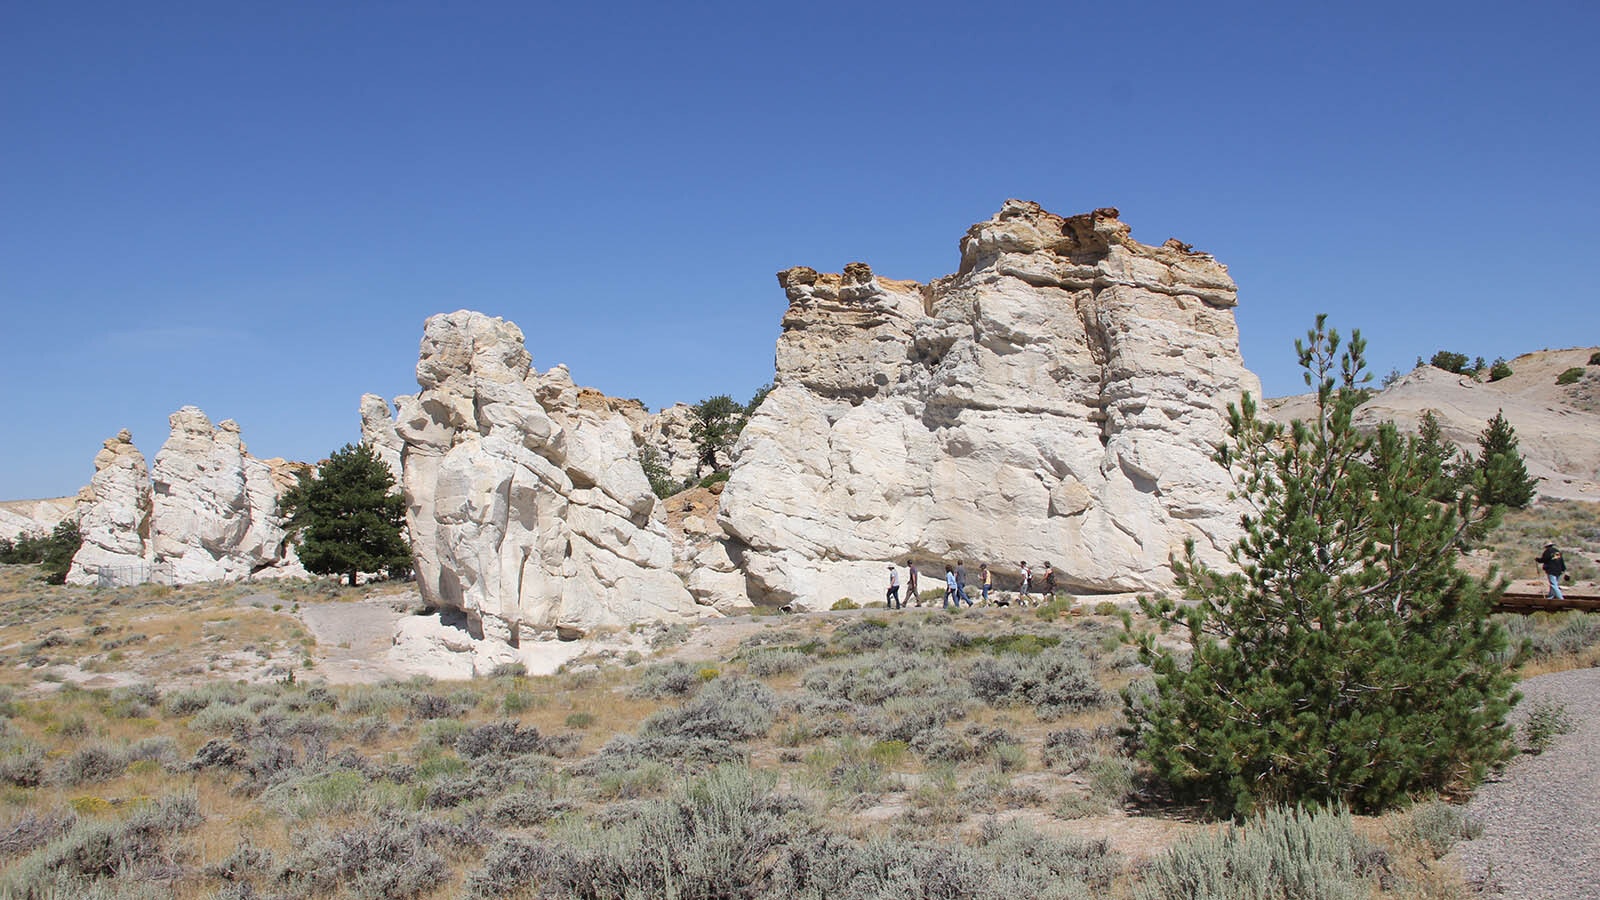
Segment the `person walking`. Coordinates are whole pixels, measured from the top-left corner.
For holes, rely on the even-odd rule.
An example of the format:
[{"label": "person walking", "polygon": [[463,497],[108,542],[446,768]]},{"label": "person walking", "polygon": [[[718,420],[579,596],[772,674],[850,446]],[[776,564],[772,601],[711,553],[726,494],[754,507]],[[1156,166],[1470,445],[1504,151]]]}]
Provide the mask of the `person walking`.
[{"label": "person walking", "polygon": [[969,608],[974,605],[965,591],[965,586],[967,578],[963,562],[958,561],[955,568],[956,584],[956,598],[958,608],[961,601],[965,601]]},{"label": "person walking", "polygon": [[1044,570],[1043,581],[1046,603],[1053,602],[1056,598],[1056,588],[1057,586],[1055,573],[1051,564],[1047,561],[1044,565]]},{"label": "person walking", "polygon": [[987,604],[990,599],[990,595],[992,587],[992,574],[987,563],[983,563],[980,570],[981,584],[981,599]]},{"label": "person walking", "polygon": [[[957,591],[957,583],[955,574],[951,566],[945,565],[945,573],[946,591],[942,608],[948,609],[952,600],[956,597]],[[955,604],[959,609],[959,600],[955,600]]]},{"label": "person walking", "polygon": [[895,565],[888,565],[889,581],[886,596],[886,606],[890,609],[903,609],[904,606],[900,599],[900,584],[898,572]]},{"label": "person walking", "polygon": [[1540,564],[1547,578],[1548,586],[1547,599],[1565,600],[1560,588],[1560,581],[1566,570],[1563,555],[1553,542],[1547,542],[1541,555],[1536,561]]},{"label": "person walking", "polygon": [[911,602],[920,607],[922,603],[918,587],[918,575],[914,559],[908,559],[906,565],[908,572],[906,588],[907,592],[906,601]]},{"label": "person walking", "polygon": [[1021,583],[1021,589],[1019,599],[1019,605],[1026,606],[1028,603],[1031,591],[1031,571],[1026,561],[1019,562]]}]

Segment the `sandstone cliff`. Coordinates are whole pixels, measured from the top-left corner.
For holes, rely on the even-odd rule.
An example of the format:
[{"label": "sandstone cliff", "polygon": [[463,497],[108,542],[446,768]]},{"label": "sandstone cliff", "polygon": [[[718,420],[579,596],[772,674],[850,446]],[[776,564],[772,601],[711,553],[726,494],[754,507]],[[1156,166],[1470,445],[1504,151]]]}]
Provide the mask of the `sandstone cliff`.
[{"label": "sandstone cliff", "polygon": [[418,584],[426,601],[464,611],[480,634],[514,644],[530,632],[554,632],[570,638],[595,627],[703,614],[672,570],[672,550],[639,461],[632,418],[643,419],[643,406],[575,386],[563,366],[542,375],[532,368],[521,332],[514,324],[474,312],[460,311],[427,320],[417,370],[420,393],[401,399],[396,429],[403,442],[402,465]]},{"label": "sandstone cliff", "polygon": [[962,241],[959,272],[928,284],[883,279],[859,262],[834,275],[799,267],[778,274],[789,301],[778,346],[775,386],[743,433],[718,518],[731,539],[704,555],[696,596],[725,604],[740,591],[754,600],[825,608],[841,597],[877,598],[886,561],[917,558],[927,576],[946,561],[989,562],[1002,582],[1015,575],[1019,561],[1054,563],[1063,586],[1080,593],[1154,589],[1170,584],[1169,557],[1190,537],[1214,561],[1237,533],[1238,511],[1228,500],[1228,476],[1210,457],[1223,432],[1225,406],[1246,390],[1259,394],[1259,381],[1242,365],[1233,313],[1237,291],[1224,266],[1174,240],[1156,248],[1133,241],[1114,209],[1062,219],[1029,202],[1008,201],[996,216],[971,228]]},{"label": "sandstone cliff", "polygon": [[80,495],[79,517],[84,542],[68,574],[69,584],[122,584],[153,580],[176,584],[257,577],[306,576],[288,543],[278,507],[278,496],[302,466],[280,460],[262,461],[248,455],[237,424],[227,419],[216,426],[196,407],[183,407],[169,418],[172,432],[147,474],[144,456],[134,447],[126,430],[110,440],[96,458],[96,476]]}]

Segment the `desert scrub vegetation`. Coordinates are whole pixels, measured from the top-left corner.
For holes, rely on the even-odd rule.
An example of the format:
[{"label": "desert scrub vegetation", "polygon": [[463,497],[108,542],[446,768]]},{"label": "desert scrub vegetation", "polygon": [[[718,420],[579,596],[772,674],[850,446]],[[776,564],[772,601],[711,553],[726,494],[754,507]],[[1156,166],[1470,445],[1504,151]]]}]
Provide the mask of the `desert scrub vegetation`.
[{"label": "desert scrub vegetation", "polygon": [[1260,898],[1364,898],[1371,895],[1379,876],[1389,867],[1385,851],[1357,834],[1348,813],[1341,810],[1309,811],[1298,808],[1269,808],[1246,824],[1182,842],[1150,866],[1134,895],[1137,900],[1169,900],[1204,897],[1219,900],[1256,900]]},{"label": "desert scrub vegetation", "polygon": [[[1123,743],[1119,689],[1148,690],[1149,673],[1119,641],[1122,623],[1066,612],[1045,620],[1029,608],[764,619],[711,650],[685,629],[640,629],[641,640],[664,636],[656,657],[614,657],[549,677],[512,666],[473,681],[393,680],[364,685],[322,685],[312,672],[290,681],[136,671],[134,683],[104,690],[41,682],[25,664],[12,687],[0,686],[0,872],[0,896],[217,898],[476,897],[813,897],[1132,897],[1164,842],[1215,828],[1170,817]],[[19,581],[15,593],[30,601],[29,653],[72,660],[140,632],[126,650],[177,643],[163,620],[248,614],[228,591],[129,589],[84,592]],[[1401,847],[1401,826],[1378,836],[1395,862],[1432,852]],[[237,620],[181,633],[198,638],[249,623]]]}]

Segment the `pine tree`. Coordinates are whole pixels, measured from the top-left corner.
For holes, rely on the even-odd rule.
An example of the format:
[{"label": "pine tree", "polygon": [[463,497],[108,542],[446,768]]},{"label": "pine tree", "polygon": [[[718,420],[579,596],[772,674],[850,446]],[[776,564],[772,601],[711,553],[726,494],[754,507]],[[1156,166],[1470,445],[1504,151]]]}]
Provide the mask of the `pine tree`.
[{"label": "pine tree", "polygon": [[346,445],[320,464],[315,476],[302,475],[298,484],[284,495],[279,504],[289,518],[289,528],[300,536],[299,556],[308,571],[319,574],[343,574],[354,587],[359,572],[385,572],[395,576],[411,568],[411,554],[404,537],[404,499],[393,491],[395,481],[390,471],[367,444]]},{"label": "pine tree", "polygon": [[1488,620],[1489,596],[1482,582],[1458,570],[1456,546],[1467,532],[1492,518],[1466,490],[1441,503],[1443,471],[1439,458],[1388,424],[1365,436],[1351,425],[1367,377],[1359,331],[1340,354],[1340,337],[1321,316],[1296,351],[1318,398],[1316,418],[1282,427],[1261,419],[1249,394],[1230,410],[1229,435],[1217,457],[1237,478],[1237,494],[1252,510],[1241,519],[1245,534],[1229,552],[1237,571],[1216,570],[1197,559],[1192,541],[1173,568],[1189,605],[1179,606],[1166,598],[1142,601],[1146,614],[1187,628],[1189,653],[1178,653],[1144,635],[1140,652],[1156,673],[1153,692],[1125,692],[1131,735],[1144,758],[1179,798],[1205,803],[1217,814],[1236,815],[1270,803],[1345,803],[1364,811],[1381,810],[1409,795],[1473,783],[1513,752],[1505,715],[1516,698],[1500,657],[1507,643],[1502,629]]},{"label": "pine tree", "polygon": [[718,395],[706,399],[691,407],[693,419],[690,424],[691,439],[695,442],[699,453],[699,466],[717,471],[724,467],[718,461],[730,453],[747,420],[746,408],[737,403],[728,395]]},{"label": "pine tree", "polygon": [[1480,453],[1474,464],[1481,482],[1480,502],[1515,508],[1525,508],[1535,496],[1538,479],[1529,476],[1518,448],[1518,439],[1513,428],[1500,410],[1489,422],[1479,439]]},{"label": "pine tree", "polygon": [[1453,443],[1443,438],[1441,426],[1433,410],[1425,410],[1420,420],[1415,444],[1419,460],[1425,464],[1427,460],[1434,460],[1438,467],[1436,490],[1430,496],[1439,502],[1453,502],[1458,495],[1462,484],[1462,462],[1459,458],[1460,452]]}]

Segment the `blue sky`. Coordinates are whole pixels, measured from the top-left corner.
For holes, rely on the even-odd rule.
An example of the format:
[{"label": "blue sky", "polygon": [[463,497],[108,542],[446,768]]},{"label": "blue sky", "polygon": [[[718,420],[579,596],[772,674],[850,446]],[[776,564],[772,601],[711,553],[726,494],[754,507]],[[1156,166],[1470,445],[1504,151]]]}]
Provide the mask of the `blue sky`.
[{"label": "blue sky", "polygon": [[770,378],[784,300],[773,273],[800,263],[829,271],[860,259],[885,276],[927,280],[955,270],[959,236],[1015,196],[1064,214],[1113,205],[1147,244],[1174,236],[1217,255],[1239,283],[1243,353],[1271,396],[1301,390],[1291,345],[1319,311],[1366,334],[1376,375],[1442,348],[1487,357],[1600,342],[1591,266],[1598,241],[1600,10],[1594,3],[943,3],[152,3],[7,3],[0,11],[0,282],[8,379],[0,453],[0,499],[68,495],[88,481],[100,441],[126,426],[149,458],[167,437],[166,414],[187,403],[240,423],[253,454],[315,460],[358,436],[358,396],[410,392],[423,319],[467,307],[517,321],[541,370],[565,361],[578,381],[658,407],[724,392],[743,398]]}]

